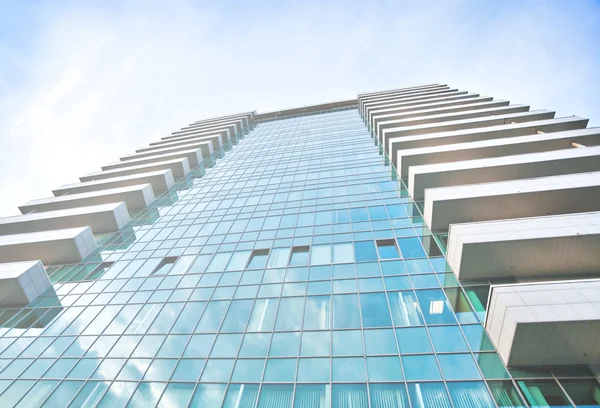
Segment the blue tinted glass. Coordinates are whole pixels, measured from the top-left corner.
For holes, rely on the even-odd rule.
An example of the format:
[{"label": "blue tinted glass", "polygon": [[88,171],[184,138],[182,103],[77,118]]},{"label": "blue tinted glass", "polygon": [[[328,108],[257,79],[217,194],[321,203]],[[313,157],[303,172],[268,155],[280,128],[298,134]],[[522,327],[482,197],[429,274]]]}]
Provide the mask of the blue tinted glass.
[{"label": "blue tinted glass", "polygon": [[258,385],[248,384],[231,384],[229,387],[223,404],[223,408],[254,408],[255,406],[258,395]]},{"label": "blue tinted glass", "polygon": [[399,254],[394,241],[392,240],[378,240],[377,243],[377,247],[379,254],[380,259],[388,259],[399,258]]},{"label": "blue tinted glass", "polygon": [[271,334],[255,333],[247,333],[244,338],[239,355],[241,357],[257,357],[266,356],[268,350],[271,337]]},{"label": "blue tinted glass", "polygon": [[377,255],[375,248],[375,245],[373,241],[362,241],[354,243],[355,256],[357,262],[378,260]]},{"label": "blue tinted glass", "polygon": [[365,365],[364,367],[365,362],[363,358],[332,358],[332,377],[333,381],[366,381]]},{"label": "blue tinted glass", "polygon": [[369,384],[371,408],[408,408],[409,404],[406,389],[404,384],[385,383],[387,384]]},{"label": "blue tinted glass", "polygon": [[448,387],[452,401],[456,408],[489,408],[493,408],[495,405],[484,383],[482,382],[449,382]]},{"label": "blue tinted glass", "polygon": [[427,382],[423,383],[408,383],[408,387],[410,399],[413,408],[428,408],[432,407],[441,408],[450,408],[451,404],[444,384],[440,382]]},{"label": "blue tinted glass", "polygon": [[409,326],[422,325],[423,321],[419,310],[419,306],[412,291],[405,291],[401,292],[388,292],[392,316],[395,326]]},{"label": "blue tinted glass", "polygon": [[441,377],[437,363],[434,355],[419,355],[417,356],[402,356],[402,362],[407,380],[436,380],[441,379]]},{"label": "blue tinted glass", "polygon": [[235,366],[232,377],[232,381],[239,382],[257,382],[261,380],[264,367],[265,363],[265,359],[238,359]]},{"label": "blue tinted glass", "polygon": [[433,345],[437,353],[438,352],[446,352],[469,351],[466,343],[462,335],[458,326],[436,326],[429,328],[429,333],[431,337]]},{"label": "blue tinted glass", "polygon": [[354,355],[363,355],[362,336],[360,330],[346,330],[342,331],[333,331],[333,355],[337,356]]},{"label": "blue tinted glass", "polygon": [[166,388],[158,405],[156,406],[163,408],[175,406],[187,406],[189,402],[195,387],[195,384],[181,383],[170,383]]},{"label": "blue tinted glass", "polygon": [[234,364],[235,360],[231,359],[209,359],[206,363],[201,379],[202,382],[226,382],[229,380]]},{"label": "blue tinted glass", "polygon": [[190,406],[194,407],[203,408],[207,408],[216,407],[220,406],[222,400],[225,393],[226,385],[224,384],[198,384],[191,402]]},{"label": "blue tinted glass", "polygon": [[171,380],[176,381],[197,381],[199,378],[205,363],[205,359],[183,359],[179,361],[179,362],[172,376]]},{"label": "blue tinted glass", "polygon": [[363,331],[366,350],[367,354],[397,354],[396,342],[394,336],[393,329],[375,329],[373,330],[367,330]]},{"label": "blue tinted glass", "polygon": [[297,356],[299,351],[300,339],[300,332],[293,332],[291,333],[274,333],[273,336],[269,353],[270,356]]},{"label": "blue tinted glass", "polygon": [[349,408],[349,402],[351,400],[352,408],[367,408],[368,406],[367,390],[365,384],[333,384],[332,389],[332,408]]},{"label": "blue tinted glass", "polygon": [[438,359],[445,378],[450,380],[469,379],[477,379],[481,378],[478,368],[471,354],[439,354]]},{"label": "blue tinted glass", "polygon": [[300,408],[330,408],[330,393],[328,384],[319,385],[313,384],[298,384],[296,388],[294,400],[294,406]]},{"label": "blue tinted glass", "polygon": [[286,385],[266,384],[261,389],[260,395],[258,403],[258,408],[266,408],[291,407],[292,403],[293,385]]},{"label": "blue tinted glass", "polygon": [[330,378],[330,362],[329,358],[300,358],[298,365],[298,375],[297,382],[329,382]]},{"label": "blue tinted glass", "polygon": [[457,322],[442,290],[418,290],[416,292],[418,300],[426,322],[429,324],[454,324]]},{"label": "blue tinted glass", "polygon": [[331,331],[318,331],[316,332],[303,332],[302,337],[300,352],[301,356],[309,357],[316,356],[326,356],[330,355]]},{"label": "blue tinted glass", "polygon": [[397,240],[401,253],[404,258],[420,258],[426,256],[423,248],[418,238],[401,238]]},{"label": "blue tinted glass", "polygon": [[348,295],[335,295],[332,297],[333,303],[333,327],[338,329],[345,328],[360,328],[360,317],[358,303],[358,296],[355,294],[350,294]]},{"label": "blue tinted glass", "polygon": [[388,305],[385,293],[373,293],[371,294],[361,294],[360,296],[362,320],[364,327],[372,327],[391,326],[391,320],[389,312]]},{"label": "blue tinted glass", "polygon": [[431,353],[432,349],[426,329],[423,327],[408,327],[406,328],[396,329],[396,335],[400,353]]},{"label": "blue tinted glass", "polygon": [[402,370],[399,357],[397,356],[381,356],[379,357],[367,357],[367,364],[369,381],[400,381],[403,379]]},{"label": "blue tinted glass", "polygon": [[59,406],[67,401],[70,401],[80,389],[84,383],[83,381],[63,381],[52,393],[46,400],[42,406],[47,408]]},{"label": "blue tinted glass", "polygon": [[267,363],[264,376],[264,381],[271,382],[293,382],[295,378],[296,370],[296,359],[292,358],[279,358],[277,359],[271,358],[267,360]]}]

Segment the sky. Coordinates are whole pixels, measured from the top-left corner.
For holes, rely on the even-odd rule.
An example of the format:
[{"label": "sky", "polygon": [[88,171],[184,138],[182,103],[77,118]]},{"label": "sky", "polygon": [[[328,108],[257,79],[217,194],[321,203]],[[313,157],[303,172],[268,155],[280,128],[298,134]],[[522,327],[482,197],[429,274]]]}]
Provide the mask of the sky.
[{"label": "sky", "polygon": [[0,0],[0,216],[19,214],[17,206],[33,199],[52,197],[51,189],[78,181],[79,176],[98,170],[102,166],[199,119],[254,110],[261,112],[354,98],[359,93],[436,82],[541,109],[556,109],[557,117],[575,115],[590,118],[590,125],[600,126],[600,1],[573,0],[517,1],[351,1],[196,1],[106,0],[92,1]]}]

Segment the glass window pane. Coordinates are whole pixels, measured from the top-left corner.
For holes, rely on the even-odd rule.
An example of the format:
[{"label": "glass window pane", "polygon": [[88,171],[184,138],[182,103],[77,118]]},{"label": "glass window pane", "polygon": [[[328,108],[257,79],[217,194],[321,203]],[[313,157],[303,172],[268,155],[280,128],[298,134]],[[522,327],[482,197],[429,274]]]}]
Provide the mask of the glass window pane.
[{"label": "glass window pane", "polygon": [[260,250],[255,250],[252,252],[252,256],[248,265],[246,269],[262,269],[266,267],[267,257],[268,259],[269,249],[262,249]]},{"label": "glass window pane", "polygon": [[290,261],[289,266],[304,266],[308,265],[309,256],[309,252],[310,246],[302,246],[300,247],[296,247],[292,248],[292,252]]},{"label": "glass window pane", "polygon": [[304,319],[304,329],[308,330],[329,329],[331,326],[330,322],[331,316],[331,311],[330,296],[308,296],[306,300]]},{"label": "glass window pane", "polygon": [[198,380],[204,366],[205,360],[203,359],[181,359],[178,364],[175,370],[171,379],[173,381],[192,381],[194,382]]},{"label": "glass window pane", "polygon": [[232,301],[222,326],[221,329],[222,332],[239,332],[244,330],[249,319],[253,304],[253,300],[235,300]]},{"label": "glass window pane", "polygon": [[473,325],[463,325],[462,328],[465,336],[470,347],[474,351],[483,351],[494,350],[494,348],[482,325],[478,324]]},{"label": "glass window pane", "polygon": [[343,331],[333,331],[333,355],[338,356],[363,355],[362,335],[360,330],[345,330]]},{"label": "glass window pane", "polygon": [[420,290],[416,291],[419,302],[420,308],[423,313],[425,320],[428,324],[455,324],[456,320],[448,302],[442,290]]},{"label": "glass window pane", "polygon": [[362,320],[364,327],[374,327],[391,326],[392,324],[388,307],[387,299],[385,293],[371,293],[369,294],[361,294],[360,297]]},{"label": "glass window pane", "polygon": [[163,394],[161,399],[157,407],[163,408],[176,407],[180,407],[187,406],[189,402],[195,387],[195,384],[189,383],[169,383]]},{"label": "glass window pane", "polygon": [[416,356],[402,356],[402,363],[407,380],[439,380],[441,377],[437,363],[434,355],[420,355]]},{"label": "glass window pane", "polygon": [[496,353],[475,353],[475,358],[482,372],[485,379],[506,379],[510,378],[510,377],[504,365]]},{"label": "glass window pane", "polygon": [[540,408],[545,407],[570,407],[571,405],[568,401],[566,396],[557,383],[553,380],[519,380],[517,383],[528,403],[532,406]]},{"label": "glass window pane", "polygon": [[73,400],[69,406],[76,407],[81,407],[88,406],[92,407],[96,405],[102,397],[107,389],[109,388],[110,382],[88,381]]},{"label": "glass window pane", "polygon": [[[349,408],[350,406],[353,408],[368,408],[368,402],[366,384],[333,384],[332,389],[332,408]],[[348,405],[350,400],[352,405]]]},{"label": "glass window pane", "polygon": [[351,294],[347,295],[333,295],[333,327],[337,329],[348,328],[360,328],[360,319],[358,303],[358,298],[356,294]]},{"label": "glass window pane", "polygon": [[223,404],[223,408],[254,408],[255,406],[258,394],[258,385],[250,384],[230,384]]},{"label": "glass window pane", "polygon": [[354,243],[355,256],[357,262],[378,260],[377,255],[375,248],[375,245],[373,241],[362,241]]},{"label": "glass window pane", "polygon": [[190,405],[191,407],[200,408],[206,408],[219,407],[223,399],[224,393],[225,395],[226,384],[198,384],[191,402]]},{"label": "glass window pane", "polygon": [[404,291],[402,292],[388,292],[390,306],[393,320],[395,326],[414,326],[423,324],[418,304],[412,291]]},{"label": "glass window pane", "polygon": [[283,298],[280,302],[279,310],[275,327],[275,330],[282,331],[300,330],[302,326],[304,299],[302,298]]},{"label": "glass window pane", "polygon": [[211,353],[211,357],[236,357],[242,341],[243,334],[219,334],[216,340]]},{"label": "glass window pane", "polygon": [[195,330],[195,332],[205,333],[210,332],[217,332],[220,327],[222,321],[224,316],[227,311],[230,301],[210,301],[207,305],[201,318]]},{"label": "glass window pane", "polygon": [[387,384],[369,384],[371,408],[408,408],[409,404],[406,389],[404,384],[398,384],[391,383]]},{"label": "glass window pane", "polygon": [[330,355],[330,341],[331,331],[319,331],[317,332],[303,332],[302,335],[300,354],[302,356],[326,356]]},{"label": "glass window pane", "polygon": [[328,384],[316,385],[318,384],[297,384],[294,400],[294,407],[301,408],[330,408],[330,392]]},{"label": "glass window pane", "polygon": [[274,333],[273,336],[269,353],[270,356],[297,356],[299,351],[300,339],[300,332],[293,332],[291,333]]},{"label": "glass window pane", "polygon": [[100,402],[96,407],[111,408],[123,408],[127,403],[134,392],[136,388],[136,382],[114,382],[107,391]]},{"label": "glass window pane", "polygon": [[254,305],[253,309],[247,329],[248,332],[271,332],[274,324],[277,312],[278,300],[276,299],[257,299]]},{"label": "glass window pane", "polygon": [[401,238],[397,240],[403,258],[423,258],[426,256],[423,248],[418,238]]},{"label": "glass window pane", "polygon": [[220,272],[224,271],[227,264],[233,253],[227,252],[229,253],[219,253],[215,254],[212,260],[207,269],[207,272]]},{"label": "glass window pane", "polygon": [[578,408],[579,407],[596,407],[600,406],[600,384],[595,380],[591,379],[587,380],[581,379],[573,380],[560,380],[561,384]]},{"label": "glass window pane", "polygon": [[400,360],[398,356],[382,356],[378,357],[367,357],[367,364],[369,379],[369,381],[401,381],[403,378],[402,373],[402,369],[400,364]]},{"label": "glass window pane", "polygon": [[231,359],[209,359],[207,362],[201,378],[201,382],[228,382],[233,368],[235,360]]},{"label": "glass window pane", "polygon": [[266,356],[269,347],[271,335],[270,334],[256,333],[247,333],[244,337],[239,356],[242,357],[262,357]]},{"label": "glass window pane", "polygon": [[479,379],[481,376],[471,354],[438,354],[438,359],[445,378],[450,380],[469,379]]},{"label": "glass window pane", "polygon": [[451,398],[455,408],[494,408],[495,405],[484,383],[482,382],[448,382],[447,384]]},{"label": "glass window pane", "polygon": [[517,390],[512,381],[508,380],[504,381],[492,381],[488,382],[492,395],[496,403],[500,407],[507,407],[520,408],[526,406],[519,395]]},{"label": "glass window pane", "polygon": [[299,361],[297,382],[330,382],[330,362],[329,358],[301,358]]},{"label": "glass window pane", "polygon": [[258,382],[261,380],[263,371],[265,364],[265,359],[238,359],[235,366],[232,377],[232,381],[239,382]]},{"label": "glass window pane", "polygon": [[293,385],[264,384],[261,390],[257,408],[282,408],[291,407],[292,403]]},{"label": "glass window pane", "polygon": [[270,252],[270,256],[267,265],[268,268],[278,268],[287,267],[291,249],[292,248],[273,248]]},{"label": "glass window pane", "polygon": [[409,383],[408,386],[411,404],[413,408],[428,408],[432,407],[439,408],[450,408],[451,406],[444,384],[440,382],[430,382],[426,383]]},{"label": "glass window pane", "polygon": [[400,352],[401,354],[412,353],[431,353],[432,349],[430,341],[425,328],[421,327],[410,327],[406,328],[396,329],[396,335]]},{"label": "glass window pane", "polygon": [[311,251],[311,260],[310,265],[320,265],[331,264],[332,262],[331,249],[331,245],[313,245]]},{"label": "glass window pane", "polygon": [[466,343],[458,326],[436,326],[429,328],[429,333],[436,352],[452,352],[469,351]]},{"label": "glass window pane", "polygon": [[226,269],[228,271],[232,271],[243,270],[245,267],[249,257],[252,251],[240,251],[234,253],[229,262]]},{"label": "glass window pane", "polygon": [[340,263],[351,263],[355,262],[354,248],[352,243],[339,243],[333,245],[333,263],[339,264]]},{"label": "glass window pane", "polygon": [[83,381],[63,381],[53,392],[44,403],[45,404],[41,406],[48,408],[60,406],[66,402],[70,401],[80,389],[84,383]]},{"label": "glass window pane", "polygon": [[392,329],[376,329],[374,330],[366,330],[363,332],[364,336],[366,351],[368,355],[379,354],[396,354],[398,353],[394,336]]},{"label": "glass window pane", "polygon": [[59,381],[51,381],[41,380],[36,383],[21,400],[18,406],[21,407],[38,407],[55,388],[58,385]]},{"label": "glass window pane", "polygon": [[332,363],[332,377],[333,381],[366,381],[365,362],[363,358],[333,358]]},{"label": "glass window pane", "polygon": [[391,259],[400,257],[394,240],[379,240],[376,241],[380,259]]},{"label": "glass window pane", "polygon": [[273,359],[271,358],[267,360],[266,370],[265,370],[264,381],[273,382],[293,382],[295,378],[296,368],[296,358],[285,358]]}]

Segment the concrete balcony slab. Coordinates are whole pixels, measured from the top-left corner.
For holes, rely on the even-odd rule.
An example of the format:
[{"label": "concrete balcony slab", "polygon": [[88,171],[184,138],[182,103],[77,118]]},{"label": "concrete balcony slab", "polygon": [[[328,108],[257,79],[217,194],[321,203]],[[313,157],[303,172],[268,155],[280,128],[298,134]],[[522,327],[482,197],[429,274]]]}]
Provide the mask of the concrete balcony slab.
[{"label": "concrete balcony slab", "polygon": [[88,182],[65,185],[53,190],[54,196],[62,196],[68,194],[75,194],[99,191],[148,183],[152,185],[154,193],[168,190],[174,183],[173,175],[171,169],[151,172],[102,180],[88,181]]}]

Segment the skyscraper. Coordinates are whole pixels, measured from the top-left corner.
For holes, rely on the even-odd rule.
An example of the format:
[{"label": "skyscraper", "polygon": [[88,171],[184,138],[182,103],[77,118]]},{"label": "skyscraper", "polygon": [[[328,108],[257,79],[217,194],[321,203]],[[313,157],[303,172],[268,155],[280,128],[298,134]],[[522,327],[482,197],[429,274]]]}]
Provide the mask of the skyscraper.
[{"label": "skyscraper", "polygon": [[587,129],[587,120],[577,117],[555,118],[553,113],[437,84],[357,95],[357,99],[267,113],[250,112],[195,122],[71,184],[54,189],[54,197],[30,201],[19,208],[24,215],[0,219],[0,407],[250,407],[439,408],[599,406],[600,322],[600,129]]}]

